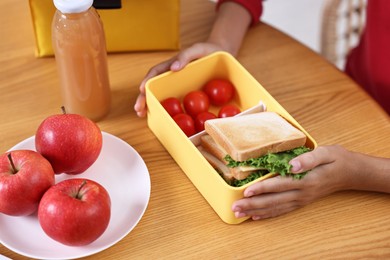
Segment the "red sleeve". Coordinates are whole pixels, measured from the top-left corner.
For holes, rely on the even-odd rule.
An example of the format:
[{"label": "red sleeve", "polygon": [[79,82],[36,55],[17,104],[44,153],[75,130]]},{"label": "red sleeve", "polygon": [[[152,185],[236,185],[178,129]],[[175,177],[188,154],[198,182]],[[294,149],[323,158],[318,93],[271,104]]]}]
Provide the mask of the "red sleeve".
[{"label": "red sleeve", "polygon": [[242,6],[251,14],[252,20],[252,26],[258,23],[260,19],[263,9],[262,0],[218,0],[216,8],[217,8],[218,11],[219,6],[225,2],[234,2]]},{"label": "red sleeve", "polygon": [[358,46],[352,50],[348,57],[346,67],[346,72],[359,84],[390,114],[390,50],[390,1],[386,0],[378,0],[372,1],[368,1],[366,17],[366,25]]}]

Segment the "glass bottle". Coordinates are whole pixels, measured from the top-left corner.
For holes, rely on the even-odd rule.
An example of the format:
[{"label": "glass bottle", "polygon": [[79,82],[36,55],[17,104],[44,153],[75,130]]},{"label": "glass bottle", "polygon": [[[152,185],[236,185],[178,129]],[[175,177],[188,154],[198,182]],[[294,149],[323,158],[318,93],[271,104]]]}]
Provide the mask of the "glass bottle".
[{"label": "glass bottle", "polygon": [[104,32],[102,23],[98,14],[92,5],[93,0],[52,0],[57,9],[53,18],[52,27],[52,42],[59,75],[63,104],[67,112],[79,114],[87,117],[95,121],[102,119],[110,111],[111,97],[108,70],[106,45]]}]

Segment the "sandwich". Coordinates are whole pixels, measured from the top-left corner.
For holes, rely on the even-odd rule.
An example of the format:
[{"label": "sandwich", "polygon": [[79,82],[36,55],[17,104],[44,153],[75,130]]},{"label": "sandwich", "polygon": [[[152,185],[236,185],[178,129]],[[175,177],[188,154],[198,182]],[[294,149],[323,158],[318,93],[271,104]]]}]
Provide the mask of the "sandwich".
[{"label": "sandwich", "polygon": [[[205,129],[206,133],[200,139],[200,145],[199,149],[202,154],[207,160],[221,175],[231,186],[241,186],[258,178],[265,179],[280,175],[284,176],[291,175],[289,161],[293,158],[310,150],[309,148],[305,147],[307,137],[303,132],[293,126],[285,119],[275,112],[260,112],[234,117],[213,119],[205,121]],[[294,178],[302,178],[305,174],[293,174]]]}]

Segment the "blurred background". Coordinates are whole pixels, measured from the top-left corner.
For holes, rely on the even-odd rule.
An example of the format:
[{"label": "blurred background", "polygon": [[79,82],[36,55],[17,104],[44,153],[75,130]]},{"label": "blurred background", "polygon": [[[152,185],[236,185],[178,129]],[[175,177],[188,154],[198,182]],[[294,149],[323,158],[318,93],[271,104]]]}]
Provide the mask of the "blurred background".
[{"label": "blurred background", "polygon": [[346,55],[358,42],[359,36],[364,26],[365,20],[365,10],[366,0],[263,0],[264,10],[262,20],[296,39],[313,50],[321,54],[338,68],[343,69]]},{"label": "blurred background", "polygon": [[263,2],[264,8],[262,20],[285,32],[287,34],[297,39],[312,49],[318,52],[320,51],[320,40],[321,18],[321,13],[323,5],[323,2],[328,0],[267,0]]}]

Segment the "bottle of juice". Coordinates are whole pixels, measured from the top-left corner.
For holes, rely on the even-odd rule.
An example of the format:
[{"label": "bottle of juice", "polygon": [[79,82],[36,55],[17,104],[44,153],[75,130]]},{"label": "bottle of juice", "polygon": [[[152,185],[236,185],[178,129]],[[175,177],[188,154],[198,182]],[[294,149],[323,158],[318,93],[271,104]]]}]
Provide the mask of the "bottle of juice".
[{"label": "bottle of juice", "polygon": [[87,117],[95,121],[102,119],[110,110],[111,97],[107,61],[107,55],[105,37],[102,23],[98,14],[92,5],[93,0],[52,0],[57,9],[54,16],[52,26],[52,42],[60,80],[63,103],[67,112],[79,114]]}]

